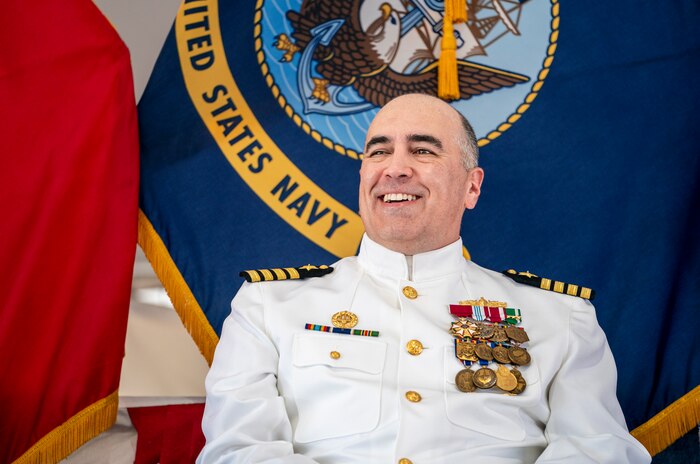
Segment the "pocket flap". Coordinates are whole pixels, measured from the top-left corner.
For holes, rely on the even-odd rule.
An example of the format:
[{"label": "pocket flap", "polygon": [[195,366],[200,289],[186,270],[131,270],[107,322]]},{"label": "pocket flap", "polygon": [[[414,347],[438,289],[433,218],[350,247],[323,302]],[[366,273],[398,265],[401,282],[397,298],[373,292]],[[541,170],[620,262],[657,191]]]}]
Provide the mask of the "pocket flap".
[{"label": "pocket flap", "polygon": [[302,367],[318,365],[325,365],[330,367],[354,369],[371,374],[378,374],[382,371],[385,359],[386,343],[374,340],[369,340],[364,337],[345,335],[298,333],[295,337],[293,347],[293,364],[297,367]]}]

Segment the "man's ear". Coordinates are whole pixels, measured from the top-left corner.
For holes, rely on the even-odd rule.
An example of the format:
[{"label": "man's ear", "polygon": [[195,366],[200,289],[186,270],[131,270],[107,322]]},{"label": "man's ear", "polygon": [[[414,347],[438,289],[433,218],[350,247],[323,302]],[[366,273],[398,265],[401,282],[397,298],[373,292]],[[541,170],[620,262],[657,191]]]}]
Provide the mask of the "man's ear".
[{"label": "man's ear", "polygon": [[481,187],[484,177],[484,173],[483,169],[479,167],[476,167],[469,170],[467,180],[467,189],[465,197],[465,209],[473,209],[477,203],[480,195]]}]

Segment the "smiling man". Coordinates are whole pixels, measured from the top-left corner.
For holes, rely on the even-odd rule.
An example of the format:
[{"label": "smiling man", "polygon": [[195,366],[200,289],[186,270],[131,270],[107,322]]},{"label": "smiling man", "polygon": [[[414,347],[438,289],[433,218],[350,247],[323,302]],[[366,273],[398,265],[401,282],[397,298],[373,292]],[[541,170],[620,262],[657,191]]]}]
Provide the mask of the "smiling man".
[{"label": "smiling man", "polygon": [[360,173],[360,212],[368,237],[392,250],[409,255],[435,250],[458,240],[464,210],[474,208],[477,202],[483,177],[483,170],[477,167],[477,146],[472,129],[456,110],[440,100],[420,95],[408,95],[388,103],[378,114],[368,130],[364,157]]},{"label": "smiling man", "polygon": [[246,282],[233,300],[206,384],[208,397],[202,426],[208,442],[199,457],[199,463],[391,463],[406,464],[467,462],[482,463],[649,463],[650,455],[628,432],[616,396],[616,368],[605,337],[597,323],[589,289],[511,271],[498,274],[463,259],[460,227],[464,210],[476,207],[484,174],[477,165],[478,149],[471,125],[448,104],[427,95],[405,95],[390,102],[380,110],[369,129],[360,173],[359,206],[366,232],[358,256],[340,260],[332,266],[243,271]]}]

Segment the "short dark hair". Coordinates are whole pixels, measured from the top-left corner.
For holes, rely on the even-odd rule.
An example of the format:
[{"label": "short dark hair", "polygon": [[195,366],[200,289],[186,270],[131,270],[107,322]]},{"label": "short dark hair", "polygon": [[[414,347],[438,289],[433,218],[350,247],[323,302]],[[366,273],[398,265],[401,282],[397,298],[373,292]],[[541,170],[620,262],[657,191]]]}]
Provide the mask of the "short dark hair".
[{"label": "short dark hair", "polygon": [[462,162],[465,168],[466,169],[470,169],[478,166],[479,150],[475,133],[469,121],[462,113],[455,109],[455,110],[459,115],[464,131],[458,139],[458,144],[460,148],[462,158]]}]

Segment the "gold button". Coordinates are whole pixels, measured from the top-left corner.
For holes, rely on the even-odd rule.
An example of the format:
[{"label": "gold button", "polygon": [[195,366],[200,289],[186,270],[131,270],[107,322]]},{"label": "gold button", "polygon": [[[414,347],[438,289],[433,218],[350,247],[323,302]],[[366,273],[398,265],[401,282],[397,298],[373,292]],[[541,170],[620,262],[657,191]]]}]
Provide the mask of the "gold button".
[{"label": "gold button", "polygon": [[401,458],[398,462],[398,464],[412,464],[412,461],[410,459],[406,458]]},{"label": "gold button", "polygon": [[341,355],[339,352],[335,351],[331,351],[330,353],[330,357],[333,359],[338,359],[342,356]]},{"label": "gold button", "polygon": [[413,339],[415,340],[411,340],[406,344],[406,348],[409,354],[416,356],[421,354],[423,350],[423,346],[421,342],[417,340]]},{"label": "gold button", "polygon": [[415,403],[419,402],[423,399],[422,398],[420,394],[414,391],[407,391],[405,395],[408,400]]},{"label": "gold button", "polygon": [[413,287],[409,286],[405,286],[402,291],[405,296],[410,299],[414,299],[417,298],[418,294],[416,290]]}]

